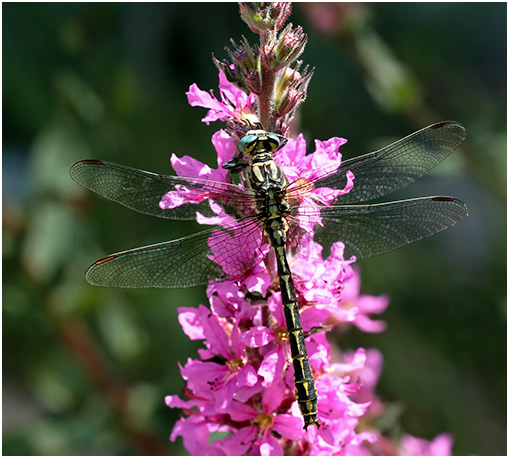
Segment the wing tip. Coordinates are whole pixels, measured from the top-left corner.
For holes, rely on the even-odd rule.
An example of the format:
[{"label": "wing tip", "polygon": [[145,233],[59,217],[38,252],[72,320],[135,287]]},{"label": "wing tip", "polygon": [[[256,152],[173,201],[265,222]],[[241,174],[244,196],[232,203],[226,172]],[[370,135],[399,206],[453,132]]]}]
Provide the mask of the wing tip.
[{"label": "wing tip", "polygon": [[81,160],[76,162],[71,168],[71,170],[78,167],[82,165],[104,165],[104,161],[95,159],[84,159],[86,160]]},{"label": "wing tip", "polygon": [[447,121],[443,121],[432,124],[432,125],[428,127],[433,130],[438,129],[444,128],[453,129],[457,131],[457,133],[462,141],[466,139],[466,129],[460,122],[452,120],[445,120]]},{"label": "wing tip", "polygon": [[94,274],[95,274],[97,268],[114,259],[118,257],[115,255],[109,255],[102,258],[93,263],[87,270],[85,276],[88,283],[95,286],[112,286],[104,282],[98,281]]},{"label": "wing tip", "polygon": [[433,201],[444,202],[452,202],[457,205],[457,207],[462,209],[462,216],[460,220],[461,220],[468,216],[468,208],[466,204],[462,201],[461,200],[454,197],[446,196],[436,196],[431,198]]},{"label": "wing tip", "polygon": [[81,168],[81,166],[86,165],[84,166],[90,165],[103,166],[105,165],[103,161],[94,159],[88,159],[84,160],[81,160],[72,165],[69,172],[71,178],[79,184],[81,184],[80,180],[77,174],[76,175],[77,170]]}]

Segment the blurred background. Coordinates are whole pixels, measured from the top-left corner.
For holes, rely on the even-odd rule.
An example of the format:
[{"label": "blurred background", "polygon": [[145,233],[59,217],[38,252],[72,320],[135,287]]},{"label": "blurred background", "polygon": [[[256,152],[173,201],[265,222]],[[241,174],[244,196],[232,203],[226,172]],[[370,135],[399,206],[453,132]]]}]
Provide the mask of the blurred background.
[{"label": "blurred background", "polygon": [[[190,155],[215,167],[215,153],[209,139],[223,124],[207,126],[200,121],[207,111],[188,106],[185,93],[194,81],[203,89],[217,89],[217,72],[210,57],[225,58],[224,46],[245,34],[253,45],[258,39],[240,19],[237,4],[3,3],[3,453],[7,455],[109,455],[186,454],[180,442],[167,441],[179,413],[164,406],[164,395],[183,393],[177,363],[195,356],[199,344],[189,342],[177,322],[177,307],[206,304],[205,289],[124,291],[95,288],[85,282],[84,271],[93,261],[109,253],[184,236],[199,229],[198,224],[169,222],[141,215],[101,199],[72,182],[67,171],[76,160],[98,158],[162,173],[171,173],[170,154]],[[453,229],[390,254],[360,262],[363,294],[389,294],[391,303],[382,317],[389,324],[384,334],[370,335],[352,329],[334,337],[342,349],[361,347],[381,349],[385,362],[378,393],[388,406],[378,428],[393,439],[405,432],[428,440],[445,431],[454,435],[454,454],[483,455],[506,453],[506,3],[315,3],[295,5],[290,21],[303,26],[310,38],[302,60],[317,68],[298,122],[309,143],[339,135],[350,140],[342,149],[345,158],[364,154],[436,121],[452,119],[462,122],[468,130],[468,142],[430,174],[392,198],[453,194],[468,204],[470,216]]]}]

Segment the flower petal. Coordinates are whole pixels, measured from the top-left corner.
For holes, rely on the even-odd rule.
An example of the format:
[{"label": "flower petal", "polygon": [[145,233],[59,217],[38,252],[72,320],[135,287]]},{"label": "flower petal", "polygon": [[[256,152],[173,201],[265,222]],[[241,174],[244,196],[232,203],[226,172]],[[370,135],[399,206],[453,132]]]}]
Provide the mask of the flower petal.
[{"label": "flower petal", "polygon": [[288,414],[278,414],[274,420],[273,429],[284,437],[285,437],[291,440],[298,440],[302,435],[302,428],[303,422],[301,417],[296,417],[292,415]]},{"label": "flower petal", "polygon": [[254,348],[262,347],[263,346],[274,340],[274,331],[264,326],[256,326],[241,334],[241,340],[248,346]]}]

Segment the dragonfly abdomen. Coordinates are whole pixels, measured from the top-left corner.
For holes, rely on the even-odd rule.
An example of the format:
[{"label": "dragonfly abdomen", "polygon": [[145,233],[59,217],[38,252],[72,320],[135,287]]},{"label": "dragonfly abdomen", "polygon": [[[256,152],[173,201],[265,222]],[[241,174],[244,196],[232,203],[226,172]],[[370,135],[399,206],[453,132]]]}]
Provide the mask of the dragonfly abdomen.
[{"label": "dragonfly abdomen", "polygon": [[265,228],[269,240],[275,251],[280,287],[291,351],[294,372],[295,396],[304,419],[304,429],[313,424],[319,427],[316,388],[306,348],[295,289],[286,255],[286,232],[284,220],[276,217],[268,221]]},{"label": "dragonfly abdomen", "polygon": [[253,149],[257,150],[251,155],[248,177],[249,185],[256,195],[255,204],[258,218],[264,222],[264,231],[275,251],[281,293],[288,333],[294,371],[295,393],[304,421],[304,429],[313,424],[319,427],[317,401],[317,394],[306,348],[294,285],[286,256],[287,231],[288,227],[285,219],[290,213],[291,207],[285,198],[286,178],[281,168],[272,158],[271,154],[253,140]]}]

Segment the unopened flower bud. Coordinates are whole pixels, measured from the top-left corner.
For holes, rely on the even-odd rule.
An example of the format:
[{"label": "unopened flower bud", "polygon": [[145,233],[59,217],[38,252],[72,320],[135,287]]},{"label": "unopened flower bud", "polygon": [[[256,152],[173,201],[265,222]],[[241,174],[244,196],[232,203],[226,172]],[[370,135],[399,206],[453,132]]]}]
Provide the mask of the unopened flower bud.
[{"label": "unopened flower bud", "polygon": [[274,110],[276,117],[281,117],[287,114],[297,106],[303,97],[303,96],[299,91],[295,89],[290,87],[283,95],[280,99],[276,101]]},{"label": "unopened flower bud", "polygon": [[299,26],[292,30],[292,24],[289,24],[278,38],[278,41],[275,47],[275,56],[276,60],[287,65],[288,65],[298,58],[303,51],[307,41],[307,36],[303,31],[302,27]]},{"label": "unopened flower bud", "polygon": [[270,40],[264,46],[260,48],[260,58],[262,66],[267,69],[276,71],[284,67],[284,64],[280,65],[276,58],[275,48],[276,44],[274,40]]},{"label": "unopened flower bud", "polygon": [[261,90],[261,84],[260,75],[258,70],[255,70],[248,72],[245,76],[246,85],[253,94],[259,95]]},{"label": "unopened flower bud", "polygon": [[241,17],[253,32],[260,33],[265,31],[278,30],[281,28],[291,12],[291,2],[239,2]]},{"label": "unopened flower bud", "polygon": [[257,68],[257,50],[253,49],[249,44],[246,38],[243,37],[241,44],[238,46],[232,38],[231,42],[234,47],[233,51],[226,47],[226,49],[232,59],[233,64],[238,68],[238,70],[244,74]]},{"label": "unopened flower bud", "polygon": [[314,70],[308,71],[307,65],[302,72],[298,71],[302,63],[300,60],[295,69],[286,68],[279,76],[275,94],[275,116],[280,117],[286,116],[291,121],[299,104],[304,101],[307,95],[307,89],[310,80],[313,74]]},{"label": "unopened flower bud", "polygon": [[249,89],[247,85],[243,74],[239,70],[236,66],[231,64],[225,60],[221,62],[212,55],[213,62],[216,66],[225,76],[228,81],[233,84],[238,88],[248,93],[249,93]]},{"label": "unopened flower bud", "polygon": [[221,62],[219,61],[213,56],[213,60],[218,69],[222,71],[229,82],[233,83],[238,88],[248,93],[251,91],[250,86],[246,80],[248,76],[254,71],[256,71],[258,64],[258,50],[251,47],[244,36],[240,45],[231,40],[234,49],[225,48],[231,59],[231,63],[225,60]]}]

